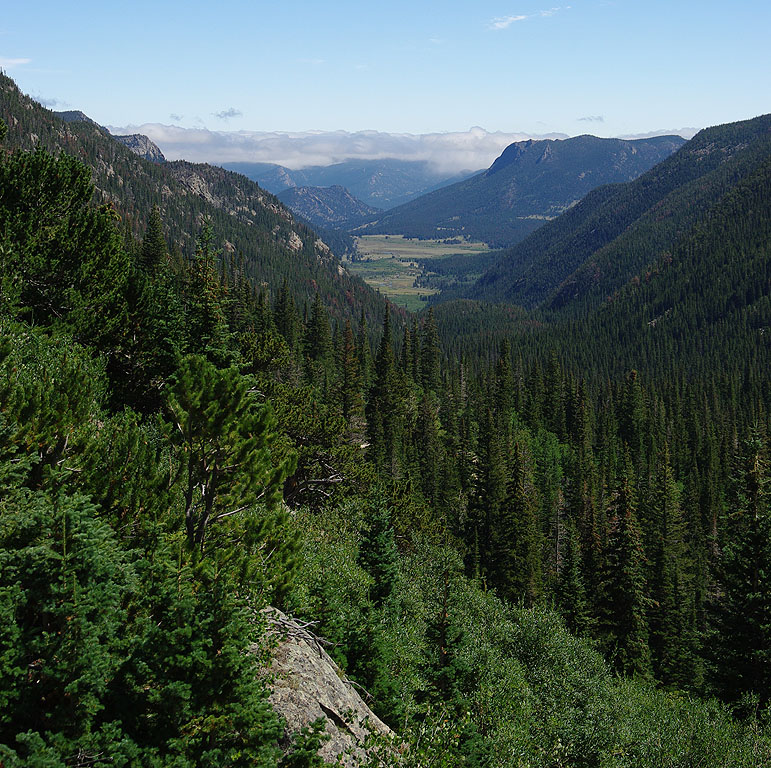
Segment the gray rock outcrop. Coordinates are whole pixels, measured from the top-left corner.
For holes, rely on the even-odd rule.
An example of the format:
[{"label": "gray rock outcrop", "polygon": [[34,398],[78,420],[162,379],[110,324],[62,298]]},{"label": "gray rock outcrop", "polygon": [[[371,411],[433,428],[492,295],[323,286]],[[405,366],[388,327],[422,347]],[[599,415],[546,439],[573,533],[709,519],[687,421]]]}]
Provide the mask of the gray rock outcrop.
[{"label": "gray rock outcrop", "polygon": [[287,724],[287,735],[300,730],[318,718],[325,718],[325,731],[330,737],[319,752],[328,763],[340,759],[342,765],[353,767],[365,753],[364,746],[369,730],[374,735],[391,736],[392,732],[369,708],[316,638],[299,623],[287,617],[277,609],[269,608],[265,610],[270,626],[270,634],[279,641],[272,654],[272,662],[269,670],[272,692],[269,699],[275,711],[283,716]]},{"label": "gray rock outcrop", "polygon": [[158,146],[146,136],[142,134],[133,134],[129,135],[113,135],[113,138],[126,146],[139,156],[151,162],[158,164],[166,163],[166,159]]}]

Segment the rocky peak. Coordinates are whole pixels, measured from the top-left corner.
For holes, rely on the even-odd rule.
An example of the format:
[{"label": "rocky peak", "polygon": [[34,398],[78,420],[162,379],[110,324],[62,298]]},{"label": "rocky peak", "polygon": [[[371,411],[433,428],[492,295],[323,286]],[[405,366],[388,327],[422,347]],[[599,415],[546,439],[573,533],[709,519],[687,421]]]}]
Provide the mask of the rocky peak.
[{"label": "rocky peak", "polygon": [[151,140],[146,136],[142,134],[132,134],[130,135],[113,135],[113,138],[126,146],[139,156],[149,161],[157,164],[161,164],[167,162],[159,147]]}]

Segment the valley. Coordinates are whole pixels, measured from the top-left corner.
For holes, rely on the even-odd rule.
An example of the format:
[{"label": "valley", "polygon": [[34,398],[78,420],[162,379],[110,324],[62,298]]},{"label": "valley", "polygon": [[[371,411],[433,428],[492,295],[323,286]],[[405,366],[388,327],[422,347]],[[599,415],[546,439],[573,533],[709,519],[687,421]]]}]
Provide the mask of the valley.
[{"label": "valley", "polygon": [[482,254],[490,253],[487,245],[480,242],[467,242],[459,239],[429,240],[413,239],[398,235],[360,235],[354,239],[358,253],[355,258],[344,261],[347,269],[394,302],[410,311],[418,311],[424,307],[427,298],[440,292],[441,288],[431,285],[431,277],[437,278],[438,274],[432,271],[432,264],[445,262],[450,257],[455,257],[464,262]]}]

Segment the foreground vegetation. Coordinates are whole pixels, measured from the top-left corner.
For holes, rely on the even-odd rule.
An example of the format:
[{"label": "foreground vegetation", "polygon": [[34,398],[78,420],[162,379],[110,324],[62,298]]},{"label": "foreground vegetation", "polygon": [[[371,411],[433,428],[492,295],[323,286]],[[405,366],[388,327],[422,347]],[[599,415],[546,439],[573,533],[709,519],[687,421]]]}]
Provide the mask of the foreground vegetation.
[{"label": "foreground vegetation", "polygon": [[757,766],[771,762],[769,631],[771,624],[767,368],[747,369],[732,347],[722,347],[723,369],[713,382],[683,375],[667,384],[650,371],[605,378],[603,350],[582,352],[596,363],[585,378],[559,360],[547,328],[534,344],[526,315],[511,313],[526,331],[482,353],[445,355],[433,312],[407,326],[398,341],[387,312],[373,352],[365,316],[332,325],[320,294],[303,314],[287,285],[267,296],[240,272],[238,258],[217,253],[216,233],[204,225],[191,259],[170,259],[161,213],[155,208],[140,243],[119,228],[114,209],[94,206],[88,170],[69,157],[40,151],[3,154],[0,172],[0,760],[6,765],[318,765],[312,733],[298,736],[288,754],[278,748],[282,724],[266,702],[260,608],[269,602],[317,624],[336,658],[407,747],[371,746],[372,764],[487,766]]}]

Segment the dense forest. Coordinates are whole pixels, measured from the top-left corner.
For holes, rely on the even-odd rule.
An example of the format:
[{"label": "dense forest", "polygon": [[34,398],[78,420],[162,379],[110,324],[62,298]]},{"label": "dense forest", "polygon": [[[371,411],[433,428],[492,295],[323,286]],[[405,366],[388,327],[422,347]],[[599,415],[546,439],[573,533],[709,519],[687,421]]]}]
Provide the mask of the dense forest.
[{"label": "dense forest", "polygon": [[[370,766],[757,766],[771,763],[771,467],[769,463],[769,177],[740,179],[715,216],[679,244],[668,281],[656,277],[625,286],[611,303],[559,317],[466,301],[440,305],[405,321],[375,295],[346,306],[291,279],[264,281],[227,247],[217,219],[202,216],[189,249],[176,248],[159,201],[128,227],[120,206],[94,193],[92,170],[64,152],[11,147],[5,136],[0,162],[0,763],[11,766],[130,765],[318,765],[319,724],[284,743],[282,723],[265,700],[269,683],[261,673],[270,650],[260,608],[270,604],[309,622],[396,737],[369,747]],[[641,321],[650,303],[695,282],[703,286],[661,310],[661,322]]]}]

